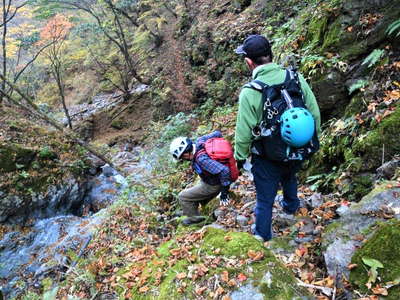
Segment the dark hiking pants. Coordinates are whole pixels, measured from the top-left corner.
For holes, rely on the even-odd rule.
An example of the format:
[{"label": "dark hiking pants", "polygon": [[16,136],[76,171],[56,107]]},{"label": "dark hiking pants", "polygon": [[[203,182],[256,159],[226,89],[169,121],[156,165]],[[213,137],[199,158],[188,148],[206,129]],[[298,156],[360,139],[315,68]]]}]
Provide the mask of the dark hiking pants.
[{"label": "dark hiking pants", "polygon": [[299,208],[299,200],[297,196],[297,181],[296,174],[300,167],[300,163],[283,163],[270,161],[262,158],[256,155],[252,155],[252,171],[256,188],[257,200],[255,211],[256,221],[255,234],[260,235],[266,241],[272,238],[271,226],[272,222],[272,212],[274,201],[279,187],[281,184],[283,191],[283,205],[286,212],[293,213]]}]

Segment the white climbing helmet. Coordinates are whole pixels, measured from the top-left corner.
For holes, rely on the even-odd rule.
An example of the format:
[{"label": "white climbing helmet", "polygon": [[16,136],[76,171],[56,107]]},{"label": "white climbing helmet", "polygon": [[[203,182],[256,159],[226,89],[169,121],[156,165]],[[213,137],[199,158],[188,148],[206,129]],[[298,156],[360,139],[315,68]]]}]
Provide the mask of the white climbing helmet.
[{"label": "white climbing helmet", "polygon": [[179,159],[181,158],[182,154],[186,152],[191,150],[193,144],[191,140],[189,138],[185,137],[177,137],[171,142],[170,147],[170,152],[173,157],[178,160]]}]

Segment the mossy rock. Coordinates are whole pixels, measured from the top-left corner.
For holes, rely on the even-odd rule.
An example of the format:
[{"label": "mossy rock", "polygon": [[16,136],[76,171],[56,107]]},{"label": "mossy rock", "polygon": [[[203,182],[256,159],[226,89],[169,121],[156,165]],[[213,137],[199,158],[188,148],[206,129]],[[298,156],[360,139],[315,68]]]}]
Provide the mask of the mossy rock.
[{"label": "mossy rock", "polygon": [[120,130],[126,127],[127,127],[127,123],[124,120],[120,119],[116,119],[112,121],[111,126],[111,127],[115,129]]},{"label": "mossy rock", "polygon": [[[400,278],[400,221],[393,221],[388,224],[382,225],[376,232],[355,254],[351,261],[359,266],[350,272],[350,282],[364,293],[369,292],[365,284],[367,283],[369,275],[368,274],[369,267],[363,264],[362,258],[370,258],[378,260],[383,264],[384,268],[378,268],[378,275],[383,286],[386,283]],[[400,299],[400,286],[396,286],[388,289],[389,295],[383,299],[394,300]]]},{"label": "mossy rock", "polygon": [[360,199],[371,191],[373,187],[373,179],[371,174],[366,174],[362,175],[358,175],[353,177],[352,187],[350,189],[350,193],[351,193],[349,197],[350,200],[356,200],[356,201]]},{"label": "mossy rock", "polygon": [[368,132],[364,136],[360,136],[353,145],[352,149],[354,154],[363,158],[363,170],[365,171],[374,170],[381,165],[381,160],[376,158],[382,157],[382,152],[384,148],[385,157],[391,157],[396,154],[400,153],[400,140],[398,137],[398,129],[400,122],[400,105],[398,105],[394,113],[384,119],[372,130]]},{"label": "mossy rock", "polygon": [[306,39],[305,43],[314,46],[318,45],[321,41],[326,30],[327,26],[328,19],[327,16],[317,16],[312,19],[310,23],[307,27],[307,32]]},{"label": "mossy rock", "polygon": [[17,170],[17,169],[30,167],[29,166],[36,156],[36,152],[34,150],[26,148],[16,144],[10,145],[0,145],[0,170],[6,172],[12,172]]},{"label": "mossy rock", "polygon": [[364,110],[366,106],[363,100],[363,98],[361,94],[358,94],[353,97],[352,98],[350,102],[346,107],[345,112],[345,117],[347,118],[351,117],[356,114],[359,113]]},{"label": "mossy rock", "polygon": [[[219,276],[223,271],[227,271],[230,278],[235,278],[241,273],[248,278],[242,285],[249,286],[265,299],[300,299],[298,295],[310,296],[307,291],[298,287],[293,273],[282,265],[264,245],[249,234],[242,232],[228,232],[224,230],[211,227],[204,229],[204,235],[201,240],[195,242],[189,249],[192,259],[183,258],[176,261],[167,268],[168,262],[175,260],[170,251],[176,251],[180,249],[178,238],[186,236],[190,238],[191,234],[196,234],[191,226],[182,231],[171,240],[161,245],[157,250],[157,255],[152,262],[147,264],[143,273],[152,278],[154,272],[160,272],[160,266],[167,267],[158,286],[153,285],[150,291],[145,294],[139,293],[135,288],[131,290],[132,298],[137,299],[195,299],[199,297],[195,292],[195,288],[199,286],[209,286],[208,282]],[[183,273],[188,274],[193,267],[205,264],[205,260],[219,258],[223,260],[241,261],[248,259],[249,250],[263,254],[263,258],[258,261],[250,262],[239,267],[234,264],[219,264],[214,267],[209,265],[205,275],[196,279],[187,278],[177,279],[177,274]],[[232,288],[220,281],[226,293],[233,289],[238,289],[234,294],[240,294],[241,289],[240,285]],[[205,299],[210,296],[212,289],[208,288],[201,296]],[[184,285],[185,289],[178,289]],[[268,278],[264,276],[269,273]]]}]

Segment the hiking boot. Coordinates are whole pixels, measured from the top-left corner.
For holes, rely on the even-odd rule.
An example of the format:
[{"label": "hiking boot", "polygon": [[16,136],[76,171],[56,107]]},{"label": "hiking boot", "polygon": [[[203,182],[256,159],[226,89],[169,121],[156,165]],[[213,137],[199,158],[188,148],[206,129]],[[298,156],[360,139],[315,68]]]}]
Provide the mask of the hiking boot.
[{"label": "hiking boot", "polygon": [[183,220],[182,223],[185,226],[187,226],[200,223],[203,222],[206,218],[202,216],[191,216],[193,217],[188,217]]},{"label": "hiking boot", "polygon": [[295,215],[295,214],[297,210],[293,212],[288,211],[284,206],[284,197],[282,195],[278,195],[276,198],[276,200],[281,207],[283,212],[288,215]]},{"label": "hiking boot", "polygon": [[251,233],[252,233],[254,238],[263,243],[265,242],[264,238],[257,234],[255,230],[256,226],[257,225],[253,224],[251,226]]}]

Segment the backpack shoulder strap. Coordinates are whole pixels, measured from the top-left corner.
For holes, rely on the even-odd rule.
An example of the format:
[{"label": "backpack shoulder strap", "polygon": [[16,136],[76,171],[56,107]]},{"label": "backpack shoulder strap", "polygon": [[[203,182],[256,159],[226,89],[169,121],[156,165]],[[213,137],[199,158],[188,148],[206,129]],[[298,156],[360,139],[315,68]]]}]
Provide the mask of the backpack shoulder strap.
[{"label": "backpack shoulder strap", "polygon": [[269,87],[269,85],[259,80],[254,80],[244,85],[244,88],[251,88],[260,92],[262,92],[263,89]]},{"label": "backpack shoulder strap", "polygon": [[199,156],[202,155],[206,154],[207,156],[207,153],[204,147],[199,150],[195,152],[194,156],[194,160],[197,161]]},{"label": "backpack shoulder strap", "polygon": [[292,67],[290,67],[286,69],[287,74],[286,75],[285,82],[289,80],[295,80],[299,87],[300,87],[300,84],[298,74],[296,69]]}]

